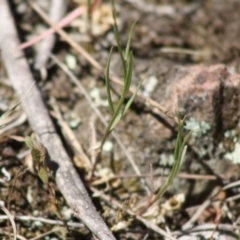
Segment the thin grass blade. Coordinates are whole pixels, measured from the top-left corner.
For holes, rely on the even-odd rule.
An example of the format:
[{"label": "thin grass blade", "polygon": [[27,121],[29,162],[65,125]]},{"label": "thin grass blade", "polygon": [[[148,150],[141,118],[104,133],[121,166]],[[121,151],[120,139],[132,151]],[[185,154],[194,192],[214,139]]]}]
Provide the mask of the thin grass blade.
[{"label": "thin grass blade", "polygon": [[121,45],[120,37],[117,24],[116,19],[117,19],[116,10],[116,9],[114,5],[113,0],[111,0],[112,9],[112,13],[114,21],[113,27],[114,31],[114,33],[117,44],[118,51],[120,56],[123,67],[124,75],[124,80],[127,72],[126,66],[126,62],[123,55],[123,51]]},{"label": "thin grass blade", "polygon": [[183,142],[182,137],[182,133],[185,120],[185,117],[183,120],[179,122],[178,127],[178,132],[176,142],[174,153],[174,158],[175,160],[178,159],[180,153],[182,142]]},{"label": "thin grass blade", "polygon": [[4,113],[2,114],[0,118],[0,122],[4,119],[10,115],[11,115],[11,112],[12,114],[15,110],[20,104],[20,101],[19,103],[15,105],[15,106],[8,110]]},{"label": "thin grass blade", "polygon": [[110,80],[109,76],[110,62],[111,59],[113,48],[112,46],[108,57],[106,69],[106,79],[105,77],[106,85],[107,97],[109,108],[111,115],[114,115],[114,108],[111,95],[110,86]]},{"label": "thin grass blade", "polygon": [[[171,172],[169,178],[169,182],[171,185],[173,181],[179,171],[180,167],[182,163],[182,161],[184,157],[182,156],[183,154],[184,148],[185,150],[186,143],[191,135],[192,132],[189,132],[185,138],[183,140],[183,130],[186,118],[185,118],[179,123],[178,134],[176,144],[176,151],[174,155],[174,164]],[[184,154],[185,156],[185,153]]]},{"label": "thin grass blade", "polygon": [[153,203],[157,201],[158,199],[162,197],[162,196],[170,185],[172,184],[176,176],[179,171],[185,156],[187,148],[186,144],[190,137],[192,133],[192,131],[188,133],[186,137],[183,139],[182,135],[183,131],[183,129],[186,117],[184,119],[179,122],[177,138],[175,147],[174,156],[174,163],[172,167],[171,171],[166,182],[165,183],[159,191],[156,196],[153,202]]},{"label": "thin grass blade", "polygon": [[123,111],[123,114],[122,115],[124,116],[130,107],[134,100],[143,82],[143,80],[142,80],[137,87],[137,89],[136,90],[127,103]]},{"label": "thin grass blade", "polygon": [[114,129],[121,119],[123,115],[121,111],[114,119],[112,123],[111,124],[110,131],[112,131]]},{"label": "thin grass blade", "polygon": [[125,81],[124,85],[123,94],[125,98],[127,94],[128,94],[131,83],[132,78],[133,64],[133,57],[132,52],[130,52],[129,59],[129,65],[127,69],[127,75],[125,77],[124,81]]},{"label": "thin grass blade", "polygon": [[130,31],[127,44],[125,51],[125,60],[127,60],[129,56],[131,42],[133,31],[135,27],[137,21],[135,21],[132,25]]},{"label": "thin grass blade", "polygon": [[1,121],[3,120],[14,112],[16,108],[20,105],[21,101],[27,96],[35,84],[35,82],[34,82],[27,91],[21,100],[14,106],[8,110],[0,116],[0,129],[5,126],[1,126]]},{"label": "thin grass blade", "polygon": [[182,164],[185,158],[185,157],[187,150],[187,145],[184,146],[181,156],[180,164],[180,168]]}]

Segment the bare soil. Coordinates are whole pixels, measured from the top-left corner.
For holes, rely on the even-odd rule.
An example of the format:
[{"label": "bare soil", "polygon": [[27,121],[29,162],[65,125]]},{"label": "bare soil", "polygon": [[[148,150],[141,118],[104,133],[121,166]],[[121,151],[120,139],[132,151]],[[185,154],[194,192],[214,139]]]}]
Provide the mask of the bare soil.
[{"label": "bare soil", "polygon": [[[136,87],[141,79],[145,79],[140,92],[153,99],[173,114],[178,110],[182,115],[187,115],[187,126],[200,127],[201,131],[193,134],[189,142],[186,157],[178,177],[159,202],[155,213],[149,213],[148,218],[162,228],[169,227],[171,231],[178,231],[207,200],[212,200],[196,220],[194,226],[205,224],[237,224],[239,213],[239,200],[230,200],[240,191],[237,187],[226,190],[222,189],[225,185],[238,180],[240,176],[239,157],[230,158],[237,152],[239,137],[240,96],[239,92],[240,82],[240,27],[240,2],[235,0],[155,1],[117,1],[117,7],[122,45],[126,45],[131,25],[137,21],[132,40],[132,48],[134,56],[134,69],[132,86]],[[157,112],[137,97],[128,113],[120,122],[115,131],[126,148],[131,154],[143,176],[149,189],[156,191],[161,187],[171,169],[177,130],[176,123],[163,113]],[[56,192],[56,196],[52,197],[50,192],[41,182],[36,174],[30,170],[19,173],[26,164],[26,145],[10,138],[17,135],[25,137],[32,132],[26,121],[19,126],[12,128],[1,135],[0,146],[0,168],[6,170],[12,176],[9,182],[0,182],[1,199],[15,216],[33,216],[42,218],[78,222],[73,216],[65,217],[70,212],[51,177],[51,186]],[[25,50],[26,55],[44,97],[51,110],[50,99],[54,98],[65,121],[71,126],[76,137],[88,155],[94,139],[92,133],[90,123],[94,126],[97,141],[101,141],[105,128],[83,96],[64,73],[50,61],[47,67],[47,74],[45,78],[34,67],[35,52],[33,48]],[[113,147],[102,152],[102,160],[97,166],[93,181],[89,181],[89,173],[83,168],[70,143],[58,128],[64,143],[91,195],[91,188],[97,180],[101,180],[109,174],[120,176],[108,182],[94,185],[99,190],[122,203],[123,207],[137,208],[141,203],[147,204],[149,196],[125,155],[111,135],[107,142]],[[94,98],[107,121],[110,117],[106,102],[105,81],[91,65],[59,38],[53,52],[64,62],[69,53],[77,58],[77,66],[72,70],[93,98],[94,91],[100,96]],[[12,7],[21,40],[25,42],[30,33],[36,35],[36,28],[44,23],[30,8],[20,13],[20,6],[25,6],[23,1],[13,1]],[[80,42],[102,66],[106,65],[109,50],[115,43],[113,31],[109,29],[98,36],[89,34],[90,41]],[[129,216],[122,210],[122,220],[130,221],[125,228],[114,232],[117,239],[163,239],[158,234],[148,229],[135,219],[131,221]],[[23,221],[16,219],[18,234],[30,239],[53,229],[53,225],[39,221]],[[18,101],[7,80],[3,67],[0,73],[1,80],[0,97],[1,95],[0,109],[2,113]],[[49,234],[49,239],[94,239],[86,228],[67,227],[62,231]],[[110,227],[117,223],[116,216],[121,211],[112,208],[112,204],[94,196],[93,202]],[[122,71],[116,47],[112,56],[111,71],[121,77]],[[219,228],[220,235],[230,239],[237,239],[237,232],[233,229],[226,233]],[[81,35],[77,27],[71,26],[65,30],[72,36]],[[163,211],[163,205],[168,203],[171,199],[180,205],[174,209],[173,203],[168,211]],[[112,83],[115,103],[119,99],[120,87]],[[7,231],[8,222],[0,218],[0,228]],[[125,202],[130,199],[135,203],[131,207]],[[77,5],[70,2],[69,11]],[[186,201],[177,200],[180,194]],[[158,220],[161,215],[164,220]]]}]

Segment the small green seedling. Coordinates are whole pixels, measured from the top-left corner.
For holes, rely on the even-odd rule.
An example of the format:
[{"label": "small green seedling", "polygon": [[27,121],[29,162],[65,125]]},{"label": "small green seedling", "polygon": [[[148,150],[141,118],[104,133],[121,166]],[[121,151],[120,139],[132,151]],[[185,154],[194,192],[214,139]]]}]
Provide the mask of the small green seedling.
[{"label": "small green seedling", "polygon": [[123,88],[120,99],[117,104],[115,109],[114,106],[111,95],[110,84],[110,64],[113,48],[111,48],[107,62],[106,71],[106,88],[109,107],[109,110],[112,116],[110,121],[106,129],[104,137],[101,145],[101,149],[108,135],[111,133],[122,118],[127,112],[131,105],[142,83],[140,82],[136,90],[129,100],[125,106],[123,105],[129,91],[131,83],[132,78],[133,66],[133,54],[130,50],[130,46],[132,34],[135,26],[136,22],[132,25],[129,36],[126,48],[124,53],[121,44],[120,37],[116,20],[117,16],[116,15],[116,11],[113,0],[111,0],[112,8],[112,12],[114,21],[114,25],[113,25],[115,37],[117,44],[118,51],[121,61],[123,69]]},{"label": "small green seedling", "polygon": [[188,133],[184,138],[183,135],[183,129],[185,124],[186,118],[181,119],[178,117],[178,132],[175,146],[174,157],[174,162],[170,173],[167,179],[167,180],[159,190],[153,200],[149,203],[147,205],[144,209],[140,211],[139,215],[143,214],[147,209],[160,199],[167,190],[172,184],[177,175],[184,160],[187,149],[187,142],[189,139],[192,133],[192,131],[188,132]]},{"label": "small green seedling", "polygon": [[177,175],[184,160],[187,148],[187,146],[186,144],[190,137],[192,133],[192,131],[190,131],[184,138],[183,135],[183,130],[186,119],[186,117],[185,117],[181,120],[180,118],[179,120],[178,127],[178,131],[175,148],[174,155],[174,163],[170,173],[166,182],[159,191],[156,196],[152,203],[152,204],[162,197],[170,185],[172,185],[173,181]]},{"label": "small green seedling", "polygon": [[44,184],[48,185],[48,181],[47,166],[46,162],[48,155],[47,150],[41,142],[37,140],[34,134],[33,134],[29,137],[28,135],[25,139],[25,142],[27,146],[31,149],[31,155],[34,163],[34,167],[35,167],[38,173],[38,175]]}]

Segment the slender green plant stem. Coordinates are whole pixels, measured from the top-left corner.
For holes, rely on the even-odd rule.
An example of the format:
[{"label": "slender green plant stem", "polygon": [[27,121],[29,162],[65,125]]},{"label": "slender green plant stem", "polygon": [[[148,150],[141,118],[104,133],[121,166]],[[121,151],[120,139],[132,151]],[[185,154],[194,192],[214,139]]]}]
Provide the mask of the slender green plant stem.
[{"label": "slender green plant stem", "polygon": [[160,189],[153,200],[139,213],[140,215],[144,213],[148,208],[161,198],[166,191],[173,182],[177,175],[180,169],[182,163],[184,159],[187,148],[186,144],[190,137],[192,133],[192,131],[190,132],[183,138],[183,130],[186,118],[186,116],[183,120],[179,120],[178,131],[175,148],[174,155],[174,163],[172,167],[171,171],[166,182],[164,184]]}]

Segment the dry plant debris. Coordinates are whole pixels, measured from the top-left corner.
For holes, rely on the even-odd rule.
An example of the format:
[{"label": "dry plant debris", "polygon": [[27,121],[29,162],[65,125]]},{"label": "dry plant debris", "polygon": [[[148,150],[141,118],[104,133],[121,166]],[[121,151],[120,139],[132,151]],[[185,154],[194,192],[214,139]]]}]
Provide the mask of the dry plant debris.
[{"label": "dry plant debris", "polygon": [[[27,40],[37,35],[38,29],[46,28],[44,21],[24,0],[11,1],[11,14],[4,18],[7,11],[3,6],[9,1],[1,1],[0,34],[1,57],[0,80],[0,115],[17,104],[31,86],[24,80],[36,80],[36,85],[19,107],[2,121],[4,128],[0,128],[0,193],[2,202],[0,220],[0,238],[35,239],[39,238],[76,239],[195,239],[199,237],[215,239],[238,239],[239,195],[239,120],[239,23],[240,19],[238,11],[240,3],[233,1],[172,1],[145,1],[116,1],[119,30],[123,49],[127,44],[128,34],[131,26],[137,20],[131,43],[134,59],[133,77],[131,91],[136,89],[140,80],[144,82],[132,106],[103,147],[102,158],[93,171],[99,146],[110,118],[104,80],[104,70],[111,45],[116,45],[112,28],[111,6],[108,1],[91,1],[97,7],[89,16],[88,1],[63,1],[66,5],[55,19],[50,17],[55,24],[51,26],[55,31],[56,44],[48,62],[49,53],[34,46],[24,50],[25,55],[19,52],[18,47]],[[175,110],[187,116],[184,135],[190,130],[194,131],[189,141],[189,148],[179,173],[164,195],[153,206],[148,205],[166,181],[172,168],[177,133],[174,118]],[[33,168],[29,150],[23,140],[33,132],[49,153],[50,168],[46,168],[42,157]],[[110,66],[111,90],[113,106],[120,100],[122,71],[118,53],[114,49]],[[68,27],[61,31],[56,25],[64,16],[76,10],[78,17],[67,23]],[[48,13],[52,11],[41,1],[33,0],[32,4]],[[15,22],[19,34],[6,34],[11,22]],[[80,203],[78,187],[84,189],[87,205]],[[97,210],[89,222],[87,218],[92,200]],[[140,172],[134,172],[127,158],[132,158]],[[19,63],[25,70],[24,78],[14,66]],[[43,54],[45,59],[43,65],[36,62],[38,54]],[[63,181],[60,176],[67,170],[72,172]],[[43,180],[49,179],[46,186],[39,178],[39,171],[43,173]],[[71,187],[77,199],[69,199]],[[140,179],[143,179],[150,192],[146,191]],[[40,72],[33,69],[36,65],[41,66]],[[68,181],[66,189],[60,187]],[[83,220],[77,220],[74,213]],[[81,205],[85,210],[80,213]],[[99,227],[105,234],[98,232]],[[56,160],[59,166],[53,165]]]}]

